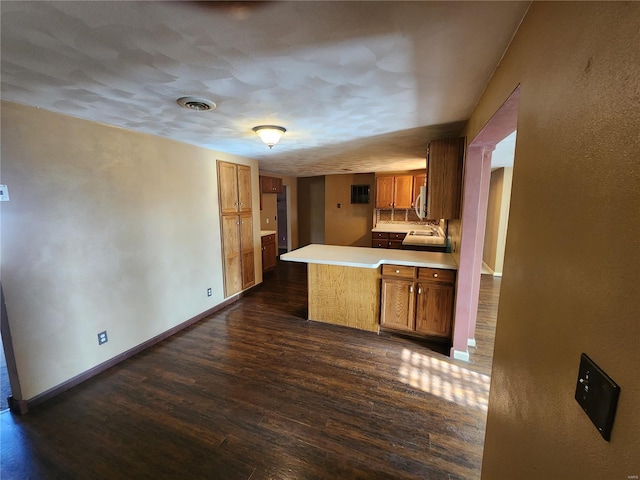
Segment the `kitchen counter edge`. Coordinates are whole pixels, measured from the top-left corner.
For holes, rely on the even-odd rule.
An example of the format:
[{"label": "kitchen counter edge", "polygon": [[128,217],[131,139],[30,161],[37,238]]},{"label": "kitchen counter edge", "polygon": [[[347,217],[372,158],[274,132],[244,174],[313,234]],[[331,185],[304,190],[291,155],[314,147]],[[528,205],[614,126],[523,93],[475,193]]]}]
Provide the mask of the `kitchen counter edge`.
[{"label": "kitchen counter edge", "polygon": [[458,266],[453,256],[449,253],[431,252],[360,247],[311,244],[280,256],[280,260],[307,263],[333,265],[375,269],[385,264],[457,270]]}]

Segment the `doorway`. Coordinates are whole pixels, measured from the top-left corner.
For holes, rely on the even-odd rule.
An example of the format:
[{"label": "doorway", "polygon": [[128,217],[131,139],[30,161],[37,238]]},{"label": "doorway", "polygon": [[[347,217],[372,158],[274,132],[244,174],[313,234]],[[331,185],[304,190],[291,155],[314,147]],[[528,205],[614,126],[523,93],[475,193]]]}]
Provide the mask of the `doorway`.
[{"label": "doorway", "polygon": [[490,181],[483,251],[483,274],[487,273],[496,276],[502,276],[510,202],[513,171],[515,146],[517,131],[515,131],[497,144],[495,149],[492,153]]},{"label": "doorway", "polygon": [[453,339],[450,356],[465,361],[469,361],[469,347],[476,347],[476,325],[485,233],[490,182],[492,153],[497,144],[516,130],[519,104],[519,87],[517,87],[484,127],[468,144],[465,163],[463,208],[460,235],[460,255],[457,285]]},{"label": "doorway", "polygon": [[289,189],[285,184],[282,189],[282,193],[277,193],[277,241],[278,255],[288,252],[290,249],[290,244],[289,240],[290,236],[290,225],[288,211],[288,206],[290,202],[288,200]]}]

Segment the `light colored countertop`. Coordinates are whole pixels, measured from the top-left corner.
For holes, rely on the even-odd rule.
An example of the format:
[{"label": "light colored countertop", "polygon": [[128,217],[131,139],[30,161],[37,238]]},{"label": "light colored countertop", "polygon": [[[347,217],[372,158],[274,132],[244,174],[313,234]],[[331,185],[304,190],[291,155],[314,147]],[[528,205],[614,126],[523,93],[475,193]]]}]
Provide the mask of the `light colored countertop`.
[{"label": "light colored countertop", "polygon": [[360,247],[311,244],[280,256],[280,260],[307,263],[346,266],[365,268],[377,268],[383,264],[389,264],[457,270],[458,266],[451,254],[447,253]]},{"label": "light colored countertop", "polygon": [[261,237],[268,236],[266,235],[276,234],[276,231],[266,230],[261,230],[260,233]]}]

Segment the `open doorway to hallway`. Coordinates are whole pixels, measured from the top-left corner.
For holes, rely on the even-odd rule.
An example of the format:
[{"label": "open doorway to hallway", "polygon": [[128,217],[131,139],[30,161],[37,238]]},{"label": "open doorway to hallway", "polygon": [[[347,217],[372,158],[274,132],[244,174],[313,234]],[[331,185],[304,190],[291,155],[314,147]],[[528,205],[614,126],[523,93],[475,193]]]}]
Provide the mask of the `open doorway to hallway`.
[{"label": "open doorway to hallway", "polygon": [[513,132],[497,144],[491,156],[491,169],[484,239],[482,273],[497,276],[502,276],[511,194],[515,148],[517,130]]},{"label": "open doorway to hallway", "polygon": [[460,250],[455,311],[455,323],[451,356],[458,359],[469,361],[470,357],[469,347],[476,347],[476,328],[480,282],[482,274],[483,254],[490,183],[492,154],[498,144],[517,129],[519,97],[519,86],[495,113],[478,134],[468,142],[465,164],[463,209],[459,237]]},{"label": "open doorway to hallway", "polygon": [[277,193],[277,240],[278,256],[289,251],[289,238],[288,217],[289,219],[288,210],[288,205],[287,196],[288,188],[285,184],[282,189],[282,193]]}]

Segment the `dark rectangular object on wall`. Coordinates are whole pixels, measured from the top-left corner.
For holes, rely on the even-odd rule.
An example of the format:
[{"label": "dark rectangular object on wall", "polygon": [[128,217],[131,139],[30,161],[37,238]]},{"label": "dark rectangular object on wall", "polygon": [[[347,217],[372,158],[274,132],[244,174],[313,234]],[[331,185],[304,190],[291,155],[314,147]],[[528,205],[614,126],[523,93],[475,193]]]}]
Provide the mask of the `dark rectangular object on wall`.
[{"label": "dark rectangular object on wall", "polygon": [[578,380],[575,395],[575,399],[587,414],[605,440],[609,441],[610,437],[620,391],[620,387],[584,353],[581,356]]},{"label": "dark rectangular object on wall", "polygon": [[351,204],[368,204],[369,202],[370,189],[370,185],[351,185]]}]

